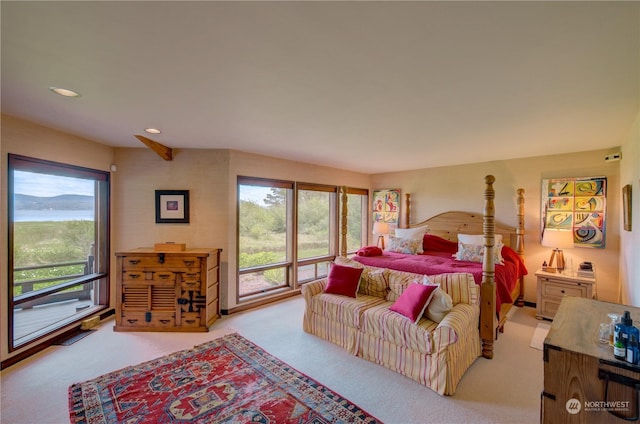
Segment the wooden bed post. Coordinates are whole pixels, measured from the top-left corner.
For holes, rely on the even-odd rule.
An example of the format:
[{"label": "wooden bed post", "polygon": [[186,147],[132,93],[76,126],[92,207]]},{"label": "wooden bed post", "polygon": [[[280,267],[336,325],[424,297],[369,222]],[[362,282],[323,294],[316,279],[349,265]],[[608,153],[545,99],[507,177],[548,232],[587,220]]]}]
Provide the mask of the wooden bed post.
[{"label": "wooden bed post", "polygon": [[406,203],[405,212],[405,228],[410,228],[411,204],[411,194],[406,192],[405,197],[405,205]]},{"label": "wooden bed post", "polygon": [[496,295],[494,254],[495,240],[495,209],[494,204],[495,192],[493,186],[496,177],[488,174],[485,178],[486,187],[484,193],[485,200],[483,224],[484,242],[484,248],[481,292],[480,329],[480,334],[482,341],[482,355],[486,358],[493,359],[493,344],[496,333],[497,324],[496,313]]},{"label": "wooden bed post", "polygon": [[[516,229],[516,244],[515,249],[517,253],[524,262],[524,243],[525,225],[524,216],[525,218],[524,209],[524,201],[525,203],[524,194],[525,190],[522,188],[517,189],[518,221],[518,225]],[[519,307],[524,306],[524,276],[520,276],[519,285],[520,288],[518,297],[515,304]]]},{"label": "wooden bed post", "polygon": [[347,202],[348,198],[347,193],[347,187],[342,185],[341,190],[341,236],[340,255],[346,258],[347,254],[347,225],[348,207]]}]

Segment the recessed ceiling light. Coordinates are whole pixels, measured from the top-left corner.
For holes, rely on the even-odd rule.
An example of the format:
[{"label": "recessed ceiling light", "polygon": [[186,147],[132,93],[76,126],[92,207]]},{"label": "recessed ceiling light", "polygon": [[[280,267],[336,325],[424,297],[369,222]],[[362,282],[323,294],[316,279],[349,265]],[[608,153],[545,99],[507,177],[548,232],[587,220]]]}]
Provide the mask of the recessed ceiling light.
[{"label": "recessed ceiling light", "polygon": [[158,129],[154,128],[147,128],[146,127],[145,132],[152,134],[159,134],[162,132]]},{"label": "recessed ceiling light", "polygon": [[68,89],[56,87],[49,87],[49,89],[53,92],[62,96],[69,97],[79,97],[80,95],[79,93]]}]

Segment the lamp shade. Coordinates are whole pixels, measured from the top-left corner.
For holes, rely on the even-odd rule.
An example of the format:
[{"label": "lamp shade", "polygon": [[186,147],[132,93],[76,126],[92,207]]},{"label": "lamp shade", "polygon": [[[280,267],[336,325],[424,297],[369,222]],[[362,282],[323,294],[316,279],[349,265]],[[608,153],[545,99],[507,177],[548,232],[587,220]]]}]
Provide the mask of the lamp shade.
[{"label": "lamp shade", "polygon": [[385,235],[389,233],[389,227],[388,223],[382,222],[374,222],[373,227],[373,234],[378,235]]},{"label": "lamp shade", "polygon": [[561,249],[574,247],[573,232],[570,230],[544,229],[543,235],[541,243],[543,246]]}]

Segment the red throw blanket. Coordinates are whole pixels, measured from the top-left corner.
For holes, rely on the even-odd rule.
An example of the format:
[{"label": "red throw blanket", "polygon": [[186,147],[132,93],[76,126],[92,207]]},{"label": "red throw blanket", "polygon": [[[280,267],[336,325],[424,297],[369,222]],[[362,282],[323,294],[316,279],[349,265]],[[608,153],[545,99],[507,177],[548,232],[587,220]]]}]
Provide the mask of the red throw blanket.
[{"label": "red throw blanket", "polygon": [[359,256],[379,256],[383,254],[383,253],[382,249],[376,246],[367,246],[358,250],[356,253]]}]

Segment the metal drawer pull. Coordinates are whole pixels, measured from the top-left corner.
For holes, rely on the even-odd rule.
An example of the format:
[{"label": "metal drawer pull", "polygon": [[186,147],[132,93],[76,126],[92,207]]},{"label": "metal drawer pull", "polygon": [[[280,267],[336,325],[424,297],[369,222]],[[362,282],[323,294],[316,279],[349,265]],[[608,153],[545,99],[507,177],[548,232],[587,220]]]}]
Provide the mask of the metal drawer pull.
[{"label": "metal drawer pull", "polygon": [[139,320],[135,319],[127,319],[127,322],[130,324],[134,324]]},{"label": "metal drawer pull", "polygon": [[140,278],[141,275],[139,274],[129,274],[129,278],[131,279],[135,279]]},{"label": "metal drawer pull", "polygon": [[598,377],[605,380],[605,386],[604,403],[609,403],[608,398],[609,380],[635,389],[635,404],[634,408],[635,412],[635,416],[631,417],[627,417],[614,410],[608,409],[608,412],[618,418],[628,421],[637,421],[640,417],[639,411],[640,397],[640,381],[629,377],[617,374],[599,368]]},{"label": "metal drawer pull", "polygon": [[184,260],[185,265],[188,266],[193,266],[195,263],[195,261],[193,260]]},{"label": "metal drawer pull", "polygon": [[169,320],[168,320],[164,319],[166,320],[160,319],[162,320],[158,320],[163,324],[167,324],[171,321]]},{"label": "metal drawer pull", "polygon": [[166,279],[170,278],[170,274],[159,274],[158,277],[162,279]]},{"label": "metal drawer pull", "polygon": [[186,323],[191,324],[193,324],[197,321],[193,320],[185,320]]},{"label": "metal drawer pull", "polygon": [[129,262],[131,265],[135,265],[140,263],[141,262],[140,260],[130,259]]}]

